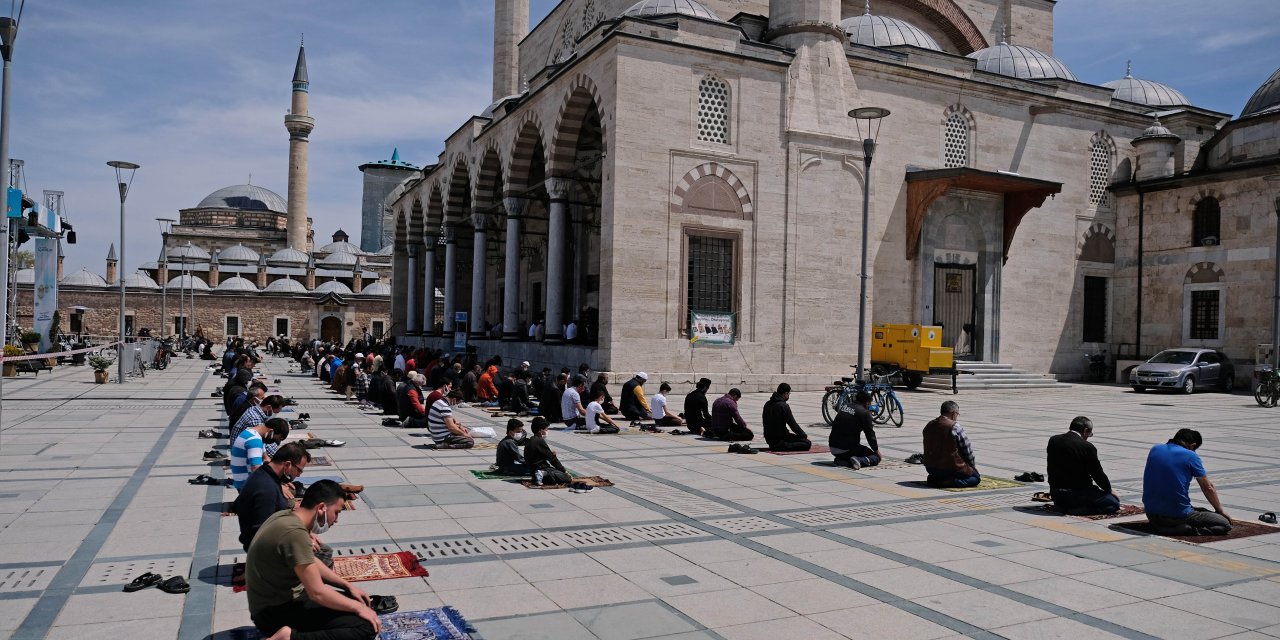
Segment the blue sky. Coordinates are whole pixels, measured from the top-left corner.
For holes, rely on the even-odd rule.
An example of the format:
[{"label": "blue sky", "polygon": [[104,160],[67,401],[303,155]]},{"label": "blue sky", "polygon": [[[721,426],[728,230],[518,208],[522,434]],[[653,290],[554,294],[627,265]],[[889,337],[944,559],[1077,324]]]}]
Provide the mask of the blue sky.
[{"label": "blue sky", "polygon": [[[289,104],[290,80],[300,33],[305,32],[312,88],[311,111],[318,124],[311,138],[310,210],[318,238],[325,239],[339,226],[358,238],[362,163],[385,158],[398,146],[403,159],[419,164],[433,162],[446,136],[489,103],[492,0],[257,0],[28,0],[13,64],[11,157],[24,159],[28,191],[62,190],[80,242],[66,249],[68,270],[84,266],[101,273],[108,244],[118,237],[117,203],[108,159],[141,163],[129,201],[128,268],[156,259],[161,245],[155,217],[172,217],[218,188],[248,181],[286,195],[287,136],[281,121]],[[1185,93],[1198,106],[1233,114],[1280,64],[1280,3],[1275,0],[1061,0],[1056,7],[1056,53],[1086,82],[1100,83],[1123,76],[1125,59],[1134,59],[1135,76],[1167,82]],[[549,11],[556,0],[531,0],[535,22]]]}]

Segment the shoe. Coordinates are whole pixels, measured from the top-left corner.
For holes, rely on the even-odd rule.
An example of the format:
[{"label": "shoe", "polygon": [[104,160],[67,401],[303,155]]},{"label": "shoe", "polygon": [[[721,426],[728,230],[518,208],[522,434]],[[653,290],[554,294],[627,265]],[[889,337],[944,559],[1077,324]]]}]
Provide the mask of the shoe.
[{"label": "shoe", "polygon": [[123,592],[135,592],[161,583],[163,579],[159,574],[148,572],[137,577],[132,581],[123,587]]},{"label": "shoe", "polygon": [[758,454],[758,450],[754,449],[749,444],[739,445],[738,453],[743,454]]},{"label": "shoe", "polygon": [[731,443],[728,448],[728,453],[740,453],[741,447],[738,443]]},{"label": "shoe", "polygon": [[219,460],[226,459],[227,456],[218,451],[214,450],[208,450],[203,455],[203,460]]},{"label": "shoe", "polygon": [[376,614],[382,615],[396,612],[399,608],[397,599],[393,596],[370,595],[371,607]]},{"label": "shoe", "polygon": [[914,454],[907,458],[904,462],[911,464],[924,464],[924,459],[923,454]]},{"label": "shoe", "polygon": [[190,587],[186,580],[180,576],[173,576],[158,584],[158,588],[166,593],[177,594],[184,594],[190,592]]},{"label": "shoe", "polygon": [[1034,475],[1030,472],[1024,472],[1012,478],[1015,480],[1021,482],[1033,482],[1032,476]]},{"label": "shoe", "polygon": [[309,413],[299,413],[299,420],[309,420],[311,416],[310,415]]},{"label": "shoe", "polygon": [[1030,500],[1043,503],[1050,503],[1053,501],[1052,497],[1049,493],[1045,492],[1035,492]]},{"label": "shoe", "polygon": [[585,493],[589,493],[593,491],[594,487],[581,482],[576,482],[570,485],[569,490],[572,493],[576,493],[580,494]]},{"label": "shoe", "polygon": [[856,459],[850,458],[848,461],[848,468],[852,470],[859,470],[862,466],[860,462]]},{"label": "shoe", "polygon": [[1277,524],[1277,515],[1273,512],[1267,512],[1259,516],[1259,520],[1265,523],[1274,525]]}]

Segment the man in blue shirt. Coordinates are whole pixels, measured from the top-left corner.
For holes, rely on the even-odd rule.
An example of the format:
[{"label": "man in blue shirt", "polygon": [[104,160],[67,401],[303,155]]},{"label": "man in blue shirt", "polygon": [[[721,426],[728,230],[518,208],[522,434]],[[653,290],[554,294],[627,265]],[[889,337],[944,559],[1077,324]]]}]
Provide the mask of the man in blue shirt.
[{"label": "man in blue shirt", "polygon": [[271,454],[266,454],[264,450],[267,443],[280,444],[289,436],[290,429],[288,422],[280,418],[272,418],[261,424],[243,429],[231,446],[230,465],[234,487],[238,490],[242,489],[250,474],[257,470]]},{"label": "man in blue shirt", "polygon": [[[1147,517],[1158,533],[1169,535],[1225,535],[1232,527],[1230,519],[1222,506],[1213,483],[1208,477],[1200,458],[1195,452],[1203,443],[1201,433],[1190,429],[1180,429],[1169,442],[1152,447],[1148,456],[1144,473],[1143,490],[1143,502]],[[1193,477],[1197,481],[1206,499],[1214,508],[1213,512],[1192,507],[1189,495],[1190,482]]]}]

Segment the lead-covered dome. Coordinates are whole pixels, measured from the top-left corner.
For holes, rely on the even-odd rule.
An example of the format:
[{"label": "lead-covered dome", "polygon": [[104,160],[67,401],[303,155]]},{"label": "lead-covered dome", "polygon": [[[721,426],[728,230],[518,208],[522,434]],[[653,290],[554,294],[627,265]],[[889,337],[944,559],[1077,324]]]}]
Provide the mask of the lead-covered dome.
[{"label": "lead-covered dome", "polygon": [[168,282],[165,288],[169,290],[182,289],[194,291],[207,291],[210,289],[206,282],[201,278],[197,276],[189,275],[184,274],[173,278]]},{"label": "lead-covered dome", "polygon": [[841,26],[854,44],[878,47],[908,45],[938,51],[942,50],[934,38],[910,23],[899,19],[871,14],[870,2],[867,2],[864,14],[841,21]]},{"label": "lead-covered dome", "polygon": [[338,295],[352,295],[351,289],[341,282],[334,280],[320,284],[312,292],[319,294],[334,293]]},{"label": "lead-covered dome", "polygon": [[332,253],[317,262],[320,267],[330,269],[349,269],[353,267],[357,264],[358,260],[357,255],[343,251],[338,251]]},{"label": "lead-covered dome", "polygon": [[64,277],[60,283],[61,285],[66,286],[107,287],[107,281],[96,273],[93,273],[82,267],[80,271],[75,272]]},{"label": "lead-covered dome", "polygon": [[1241,117],[1260,114],[1280,109],[1280,69],[1277,69],[1269,78],[1252,96],[1241,113]]},{"label": "lead-covered dome", "polygon": [[694,16],[714,20],[719,20],[718,16],[708,8],[696,0],[641,0],[634,4],[623,13],[623,17],[633,17],[648,18],[678,14]]},{"label": "lead-covered dome", "polygon": [[1104,83],[1103,87],[1113,89],[1115,98],[1126,101],[1151,106],[1182,106],[1189,105],[1190,101],[1180,92],[1165,84],[1149,80],[1137,79],[1132,76],[1132,68],[1130,64],[1126,69],[1126,75],[1121,79]]},{"label": "lead-covered dome", "polygon": [[251,281],[242,277],[236,276],[222,280],[214,290],[218,292],[253,293],[259,292],[257,286]]},{"label": "lead-covered dome", "polygon": [[266,259],[267,265],[281,267],[306,266],[309,260],[307,254],[291,247],[286,247],[275,252]]},{"label": "lead-covered dome", "polygon": [[307,290],[304,284],[300,282],[286,277],[269,283],[262,291],[266,293],[295,294],[306,294]]},{"label": "lead-covered dome", "polygon": [[15,275],[14,275],[16,284],[25,285],[33,285],[35,280],[35,272],[33,268],[23,268],[15,271]]},{"label": "lead-covered dome", "polygon": [[242,244],[238,244],[221,251],[217,254],[217,258],[220,264],[237,265],[242,265],[255,264],[259,261],[260,257],[258,253],[247,247]]},{"label": "lead-covered dome", "polygon": [[208,195],[195,208],[208,208],[231,209],[253,211],[266,211],[283,214],[287,213],[287,203],[281,196],[272,191],[258,186],[245,184],[229,186],[218,190]]},{"label": "lead-covered dome", "polygon": [[383,282],[374,282],[364,287],[360,293],[367,296],[374,296],[389,297],[391,294],[391,287]]},{"label": "lead-covered dome", "polygon": [[159,284],[148,275],[140,271],[134,273],[125,277],[125,285],[127,289],[160,290]]},{"label": "lead-covered dome", "polygon": [[166,253],[168,262],[175,262],[185,264],[197,264],[209,262],[211,259],[209,252],[188,242],[184,245],[169,249]]},{"label": "lead-covered dome", "polygon": [[1009,44],[1003,40],[1000,44],[971,53],[967,57],[977,60],[977,70],[1028,80],[1059,79],[1079,81],[1073,72],[1063,63],[1053,56],[1034,48]]}]

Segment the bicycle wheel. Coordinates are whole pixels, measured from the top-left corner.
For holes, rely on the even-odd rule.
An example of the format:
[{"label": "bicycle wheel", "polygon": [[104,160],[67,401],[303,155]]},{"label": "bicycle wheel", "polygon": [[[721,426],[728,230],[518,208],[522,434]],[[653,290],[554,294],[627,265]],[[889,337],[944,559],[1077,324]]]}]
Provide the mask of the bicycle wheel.
[{"label": "bicycle wheel", "polygon": [[825,422],[829,425],[832,425],[839,410],[838,404],[842,389],[838,388],[833,388],[826,393],[822,400],[822,411]]},{"label": "bicycle wheel", "polygon": [[1280,402],[1280,380],[1273,379],[1270,384],[1270,395],[1268,407],[1276,407]]},{"label": "bicycle wheel", "polygon": [[1266,407],[1275,407],[1277,404],[1277,395],[1280,394],[1280,383],[1268,380],[1259,383],[1255,391],[1254,397],[1259,406]]},{"label": "bicycle wheel", "polygon": [[873,423],[884,425],[890,420],[889,406],[891,402],[885,389],[881,388],[877,388],[872,391],[872,401],[874,410],[872,413]]},{"label": "bicycle wheel", "polygon": [[902,405],[895,394],[890,393],[886,399],[886,403],[887,423],[891,423],[896,427],[901,427],[903,423],[904,417]]}]

